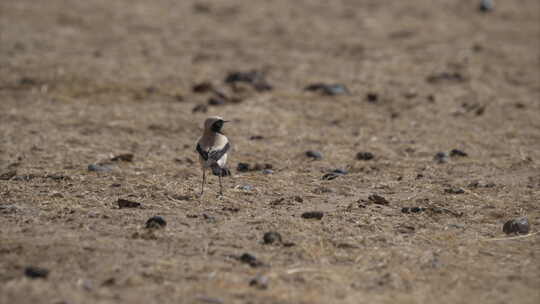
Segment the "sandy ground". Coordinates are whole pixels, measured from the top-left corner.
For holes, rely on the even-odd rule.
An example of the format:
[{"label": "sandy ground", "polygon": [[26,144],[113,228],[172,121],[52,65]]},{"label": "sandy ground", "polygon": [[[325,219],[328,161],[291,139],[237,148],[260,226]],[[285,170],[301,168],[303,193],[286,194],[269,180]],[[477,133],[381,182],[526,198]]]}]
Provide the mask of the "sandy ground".
[{"label": "sandy ground", "polygon": [[[540,1],[497,1],[493,12],[479,13],[476,1],[346,1],[204,1],[60,1],[1,0],[0,9],[0,303],[538,303],[540,299],[540,207]],[[211,177],[205,196],[198,197],[201,176],[194,147],[205,117],[216,114],[233,121],[224,128],[234,147],[228,163],[234,175],[225,179],[225,195],[219,198],[217,178]],[[229,72],[258,70],[273,89],[256,91],[251,83],[225,84]],[[501,232],[505,220],[527,216],[532,233],[516,238]],[[332,97],[303,89],[313,83],[344,84],[350,93]],[[273,174],[236,171],[239,162],[272,166]],[[164,229],[145,229],[147,219],[158,214],[168,222]],[[468,156],[451,156],[445,164],[434,161],[435,153],[463,150]],[[263,244],[263,234],[272,230],[282,234],[282,243]],[[30,266],[49,270],[46,278],[32,278],[24,274]],[[194,93],[193,85],[211,82],[214,92]],[[136,208],[118,208],[118,198],[141,203]],[[348,172],[326,181],[321,176],[337,168]],[[300,215],[313,210],[324,213],[322,219],[305,219]],[[120,153],[133,153],[133,161],[109,161]],[[90,164],[105,164],[106,173],[87,170]],[[307,149],[322,152],[322,160],[307,158]],[[221,93],[225,104],[203,106]],[[357,160],[357,152],[372,152],[372,160]],[[402,213],[405,207],[422,207],[424,212]],[[387,200],[368,199],[375,193]],[[246,252],[257,260],[240,258]]]}]

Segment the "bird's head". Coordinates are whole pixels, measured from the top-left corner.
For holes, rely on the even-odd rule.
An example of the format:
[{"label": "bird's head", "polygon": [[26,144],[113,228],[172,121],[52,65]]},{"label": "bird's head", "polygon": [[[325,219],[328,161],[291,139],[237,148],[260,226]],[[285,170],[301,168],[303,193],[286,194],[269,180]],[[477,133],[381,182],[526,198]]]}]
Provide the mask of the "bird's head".
[{"label": "bird's head", "polygon": [[204,126],[205,131],[207,131],[217,133],[221,133],[224,123],[229,122],[218,116],[210,116],[212,117],[208,117],[205,121]]}]

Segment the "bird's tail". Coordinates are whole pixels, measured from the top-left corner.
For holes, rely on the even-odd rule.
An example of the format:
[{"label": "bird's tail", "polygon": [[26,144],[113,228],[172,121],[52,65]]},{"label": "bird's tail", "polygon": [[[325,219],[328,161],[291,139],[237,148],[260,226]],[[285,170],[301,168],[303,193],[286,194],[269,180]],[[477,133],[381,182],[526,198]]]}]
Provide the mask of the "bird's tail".
[{"label": "bird's tail", "polygon": [[222,168],[217,165],[211,167],[212,171],[212,173],[216,176],[230,176],[231,174],[230,170],[227,168]]}]

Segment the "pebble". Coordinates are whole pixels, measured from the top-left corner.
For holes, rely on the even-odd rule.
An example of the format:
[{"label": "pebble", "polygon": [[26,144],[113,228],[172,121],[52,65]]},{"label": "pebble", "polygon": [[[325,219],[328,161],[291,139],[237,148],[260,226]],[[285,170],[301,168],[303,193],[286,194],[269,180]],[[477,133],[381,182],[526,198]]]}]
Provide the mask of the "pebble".
[{"label": "pebble", "polygon": [[273,174],[274,172],[273,170],[269,169],[265,169],[261,172],[266,175]]},{"label": "pebble", "polygon": [[405,207],[401,209],[401,212],[404,213],[408,214],[409,213],[418,213],[422,212],[426,210],[426,208],[420,207]]},{"label": "pebble", "polygon": [[267,276],[261,275],[257,275],[257,276],[250,280],[249,285],[253,287],[255,287],[259,289],[267,289],[268,287],[269,279]]},{"label": "pebble", "polygon": [[208,99],[208,105],[215,106],[225,105],[227,101],[226,100],[226,99],[216,96],[213,96]]},{"label": "pebble", "polygon": [[239,258],[240,261],[244,263],[248,264],[252,267],[259,267],[263,265],[263,263],[257,259],[254,255],[247,253],[243,253]]},{"label": "pebble", "polygon": [[457,149],[452,149],[450,152],[450,157],[467,157],[468,155],[467,153],[461,150]]},{"label": "pebble", "polygon": [[237,71],[229,73],[225,79],[225,83],[230,84],[234,84],[237,82],[242,82],[250,84],[255,90],[260,92],[263,91],[268,91],[274,88],[266,81],[264,73],[256,70],[252,70],[245,72]]},{"label": "pebble", "polygon": [[275,231],[269,231],[271,232],[266,232],[263,237],[263,240],[264,244],[282,243],[282,239],[281,234]]},{"label": "pebble", "polygon": [[167,224],[163,217],[159,216],[154,216],[150,218],[149,218],[146,223],[146,228],[149,229],[155,229],[164,228]]},{"label": "pebble", "polygon": [[461,194],[465,193],[464,189],[460,188],[448,188],[444,190],[445,193],[450,194]]},{"label": "pebble", "polygon": [[1,173],[0,174],[0,180],[9,180],[14,177],[16,176],[17,172],[16,170],[12,170],[8,171],[5,172]]},{"label": "pebble", "polygon": [[320,83],[316,83],[314,84],[308,85],[308,86],[304,88],[304,90],[309,91],[315,91],[319,92],[324,95],[332,96],[339,95],[349,95],[350,93],[346,86],[341,84],[330,84]]},{"label": "pebble", "polygon": [[118,206],[120,209],[125,208],[137,208],[141,207],[141,203],[125,199],[119,198],[117,201]]},{"label": "pebble", "polygon": [[434,84],[444,82],[463,82],[467,79],[460,73],[458,72],[451,72],[453,73],[445,72],[441,72],[443,73],[434,74],[427,77],[426,80],[428,83],[432,83]]},{"label": "pebble", "polygon": [[211,82],[205,81],[194,85],[193,84],[192,91],[195,93],[204,93],[209,92],[214,90],[214,87]]},{"label": "pebble", "polygon": [[25,268],[24,273],[27,277],[34,279],[39,278],[47,278],[49,274],[49,270],[44,268],[32,266],[29,266]]},{"label": "pebble", "polygon": [[374,154],[370,152],[358,152],[356,155],[356,159],[361,160],[372,160],[374,158]]},{"label": "pebble", "polygon": [[246,163],[238,163],[236,171],[237,170],[239,172],[246,172],[250,171],[250,164]]},{"label": "pebble", "polygon": [[479,4],[479,5],[478,9],[482,12],[486,13],[491,11],[494,9],[494,5],[493,0],[481,0]]},{"label": "pebble", "polygon": [[192,113],[198,113],[196,112],[206,113],[208,111],[208,107],[206,105],[202,104],[200,104],[196,105],[192,110]]},{"label": "pebble", "polygon": [[374,93],[368,93],[366,96],[366,100],[371,103],[375,103],[378,102],[378,94]]},{"label": "pebble", "polygon": [[309,150],[305,152],[305,154],[306,156],[314,159],[315,160],[321,160],[323,157],[322,153],[318,151],[310,150]]},{"label": "pebble", "polygon": [[319,211],[310,211],[308,212],[304,212],[301,216],[302,218],[307,219],[315,219],[320,220],[323,218],[324,214],[323,212]]},{"label": "pebble", "polygon": [[243,185],[235,187],[237,188],[244,191],[251,191],[253,190],[253,186],[249,185]]},{"label": "pebble", "polygon": [[125,154],[120,154],[115,156],[111,158],[111,161],[121,161],[132,162],[134,157],[135,156],[131,153],[123,153]]},{"label": "pebble", "polygon": [[503,226],[503,231],[507,234],[528,234],[530,230],[530,227],[529,222],[527,217],[520,217],[522,218],[518,218],[507,221]]},{"label": "pebble", "polygon": [[253,135],[252,137],[251,135],[249,139],[252,140],[262,140],[265,138],[261,135]]},{"label": "pebble", "polygon": [[445,152],[438,152],[434,157],[434,161],[440,164],[448,162],[449,158],[448,154]]},{"label": "pebble", "polygon": [[92,164],[88,165],[88,171],[97,172],[109,172],[113,170],[112,166],[105,164]]},{"label": "pebble", "polygon": [[368,199],[369,201],[375,204],[382,205],[389,205],[389,203],[385,198],[381,196],[376,194],[373,194],[368,197]]}]

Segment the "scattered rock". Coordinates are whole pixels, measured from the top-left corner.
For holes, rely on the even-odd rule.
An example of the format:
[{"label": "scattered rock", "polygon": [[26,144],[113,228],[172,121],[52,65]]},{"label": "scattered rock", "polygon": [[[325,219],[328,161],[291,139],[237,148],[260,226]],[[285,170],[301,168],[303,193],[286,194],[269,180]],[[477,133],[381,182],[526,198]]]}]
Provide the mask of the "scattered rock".
[{"label": "scattered rock", "polygon": [[107,279],[101,283],[101,286],[113,286],[117,283],[116,282],[115,278],[112,277]]},{"label": "scattered rock", "polygon": [[365,161],[374,159],[374,154],[370,152],[358,152],[356,155],[356,159],[359,160],[365,160]]},{"label": "scattered rock", "polygon": [[426,210],[426,208],[420,207],[405,207],[401,209],[401,212],[404,213],[408,214],[409,213],[418,213],[422,212]]},{"label": "scattered rock", "polygon": [[461,73],[457,72],[451,72],[453,73],[445,72],[441,72],[443,73],[434,74],[427,77],[426,80],[429,83],[435,84],[443,82],[451,82],[460,83],[466,81],[466,79]]},{"label": "scattered rock", "polygon": [[252,267],[258,267],[263,266],[263,263],[257,259],[254,255],[247,253],[243,253],[238,259],[242,262],[248,264]]},{"label": "scattered rock", "polygon": [[209,108],[205,105],[203,104],[199,104],[197,105],[192,109],[192,113],[196,113],[199,112],[203,113],[207,113],[208,109]]},{"label": "scattered rock", "polygon": [[44,268],[32,266],[29,266],[25,268],[24,273],[27,277],[34,279],[41,278],[47,278],[49,274],[49,270]]},{"label": "scattered rock", "polygon": [[113,170],[113,168],[111,165],[107,164],[91,164],[89,165],[88,166],[88,171],[97,172],[109,172]]},{"label": "scattered rock", "polygon": [[267,276],[261,275],[257,275],[257,276],[250,280],[249,286],[255,287],[259,289],[267,289],[268,287],[269,280]]},{"label": "scattered rock", "polygon": [[348,171],[341,169],[334,169],[334,170],[330,172],[323,175],[322,178],[324,180],[332,180],[340,176],[346,175],[348,172]]},{"label": "scattered rock", "polygon": [[118,206],[120,209],[125,208],[137,208],[141,207],[141,203],[120,198],[117,201]]},{"label": "scattered rock", "polygon": [[493,0],[481,0],[478,7],[479,11],[483,13],[487,13],[493,10],[494,9],[494,5]]},{"label": "scattered rock", "polygon": [[115,156],[111,158],[111,161],[121,161],[132,162],[134,157],[135,156],[131,153],[123,153],[125,154],[120,154]]},{"label": "scattered rock", "polygon": [[278,232],[272,231],[268,232],[266,232],[263,237],[263,240],[264,244],[271,244],[278,243],[282,243],[282,239],[281,235]]},{"label": "scattered rock", "polygon": [[261,172],[266,175],[273,174],[274,172],[273,170],[269,169],[265,169]]},{"label": "scattered rock", "polygon": [[446,163],[448,162],[449,158],[448,154],[445,152],[438,152],[434,157],[434,161],[439,164]]},{"label": "scattered rock", "polygon": [[205,93],[210,92],[214,90],[214,86],[210,82],[206,81],[204,82],[203,82],[193,85],[192,90],[195,93]]},{"label": "scattered rock", "polygon": [[146,223],[146,228],[149,229],[155,229],[164,228],[167,224],[163,217],[159,216],[154,216],[150,218],[149,218]]},{"label": "scattered rock", "polygon": [[246,172],[250,171],[250,164],[246,163],[238,163],[236,171],[237,170],[239,172]]},{"label": "scattered rock", "polygon": [[320,220],[323,218],[324,214],[323,212],[319,211],[310,211],[308,212],[304,212],[301,216],[302,218],[307,219],[315,219]]},{"label": "scattered rock", "polygon": [[457,149],[452,149],[450,152],[450,157],[467,157],[468,155],[467,153],[461,150]]},{"label": "scattered rock", "polygon": [[341,84],[332,84],[317,83],[309,85],[303,89],[306,91],[315,91],[319,92],[324,95],[332,96],[339,95],[349,95],[350,93],[346,86],[345,86]]},{"label": "scattered rock", "polygon": [[209,304],[223,304],[226,303],[222,300],[218,298],[214,298],[206,296],[200,296],[196,298],[198,302]]},{"label": "scattered rock", "polygon": [[11,205],[1,205],[0,203],[0,214],[10,214],[17,213],[17,212],[19,209],[20,208],[15,205],[9,204]]},{"label": "scattered rock", "polygon": [[225,98],[222,98],[217,96],[213,96],[208,99],[208,105],[215,106],[225,105],[227,101]]},{"label": "scattered rock", "polygon": [[7,171],[0,174],[0,180],[9,180],[14,177],[16,176],[17,172],[16,170],[9,170],[11,171]]},{"label": "scattered rock", "polygon": [[264,139],[264,137],[260,135],[254,135],[249,138],[251,140],[260,140]]},{"label": "scattered rock", "polygon": [[311,158],[315,160],[321,160],[323,157],[322,153],[318,151],[310,150],[309,150],[305,152],[305,154],[306,156]]},{"label": "scattered rock", "polygon": [[460,188],[448,188],[444,190],[445,193],[450,194],[461,194],[465,193],[464,189]]},{"label": "scattered rock", "polygon": [[381,196],[376,194],[373,194],[368,197],[368,199],[369,201],[375,204],[382,205],[389,205],[389,203],[385,198]]},{"label": "scattered rock", "polygon": [[254,189],[253,186],[249,185],[239,185],[235,187],[238,189],[244,191],[252,191]]},{"label": "scattered rock", "polygon": [[259,92],[272,90],[274,88],[266,81],[264,73],[254,70],[246,72],[242,72],[238,71],[229,73],[225,79],[225,83],[233,85],[238,82],[241,82],[249,84],[257,91]]},{"label": "scattered rock", "polygon": [[207,214],[205,213],[202,214],[202,215],[205,220],[209,222],[214,223],[217,221],[215,217]]},{"label": "scattered rock", "polygon": [[379,98],[377,93],[370,93],[366,94],[366,100],[371,103],[377,103],[379,99]]},{"label": "scattered rock", "polygon": [[295,195],[294,200],[299,203],[303,203],[304,201],[302,197],[300,196],[296,196]]},{"label": "scattered rock", "polygon": [[488,182],[488,183],[481,181],[474,181],[470,183],[469,183],[467,187],[470,188],[492,188],[496,186],[496,184],[492,182]]},{"label": "scattered rock", "polygon": [[530,227],[529,222],[527,217],[520,217],[522,218],[518,218],[510,220],[505,223],[503,227],[503,231],[507,234],[528,234],[530,230]]}]

